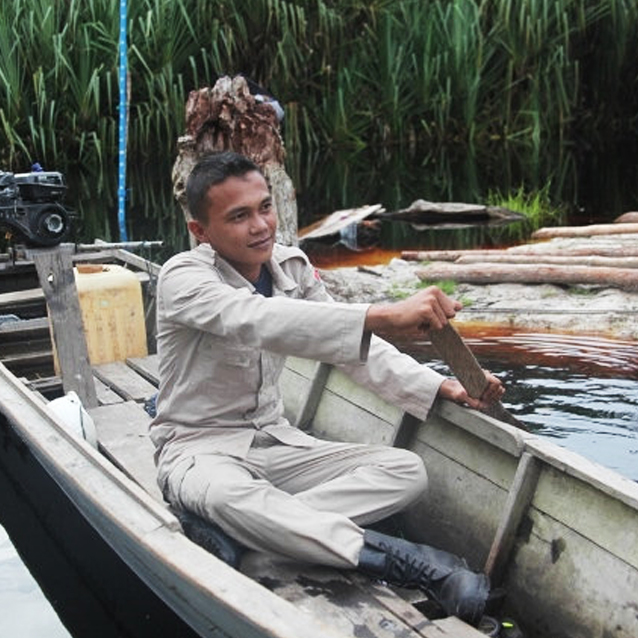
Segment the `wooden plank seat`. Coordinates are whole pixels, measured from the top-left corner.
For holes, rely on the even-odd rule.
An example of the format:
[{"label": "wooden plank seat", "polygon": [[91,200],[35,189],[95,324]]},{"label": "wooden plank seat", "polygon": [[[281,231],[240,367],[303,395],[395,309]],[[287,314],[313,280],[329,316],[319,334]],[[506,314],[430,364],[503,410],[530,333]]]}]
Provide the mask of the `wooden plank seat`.
[{"label": "wooden plank seat", "polygon": [[[347,636],[357,636],[363,631],[371,638],[419,637],[424,638],[478,638],[485,635],[455,618],[430,620],[411,603],[416,600],[422,604],[426,599],[419,593],[394,589],[357,574],[320,566],[303,564],[272,555],[249,551],[242,558],[240,571],[288,601],[321,617],[327,617]],[[157,361],[155,356],[146,360],[138,359],[116,366],[109,364],[95,368],[96,376],[113,395],[121,398],[120,402],[113,402],[113,396],[104,394],[104,388],[98,389],[97,394],[102,404],[89,410],[97,428],[99,444],[102,453],[157,500],[164,502],[156,481],[156,470],[153,458],[154,448],[148,433],[150,418],[140,403],[157,390],[151,381],[157,382]]]},{"label": "wooden plank seat", "polygon": [[141,376],[132,368],[124,362],[114,362],[98,365],[93,368],[95,376],[107,386],[125,399],[136,401],[145,401],[157,393],[157,387]]}]

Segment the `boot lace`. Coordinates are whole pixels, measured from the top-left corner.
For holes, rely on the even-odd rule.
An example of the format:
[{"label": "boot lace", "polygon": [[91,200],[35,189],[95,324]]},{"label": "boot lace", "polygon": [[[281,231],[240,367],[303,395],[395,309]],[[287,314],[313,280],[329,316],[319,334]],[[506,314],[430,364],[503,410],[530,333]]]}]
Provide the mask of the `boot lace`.
[{"label": "boot lace", "polygon": [[434,577],[435,568],[429,565],[420,559],[382,543],[380,546],[386,554],[387,557],[385,569],[384,580],[395,583],[399,586],[414,587],[429,587]]}]

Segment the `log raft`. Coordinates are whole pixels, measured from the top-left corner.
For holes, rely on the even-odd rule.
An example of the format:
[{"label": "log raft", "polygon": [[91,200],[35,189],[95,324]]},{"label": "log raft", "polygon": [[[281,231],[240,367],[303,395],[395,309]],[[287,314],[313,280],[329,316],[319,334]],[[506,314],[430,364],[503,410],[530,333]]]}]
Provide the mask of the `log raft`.
[{"label": "log raft", "polygon": [[508,283],[537,284],[583,285],[613,287],[628,291],[638,291],[638,270],[630,268],[620,268],[577,266],[556,266],[540,264],[498,264],[490,263],[468,264],[439,264],[433,263],[416,271],[417,276],[424,281],[435,281],[452,280],[460,283],[481,284]]},{"label": "log raft", "polygon": [[401,256],[405,261],[473,263],[481,262],[504,263],[553,263],[612,266],[613,262],[623,263],[623,267],[632,267],[638,258],[638,243],[635,247],[611,247],[607,248],[589,247],[582,247],[566,248],[559,250],[533,250],[533,246],[528,250],[517,250],[513,249],[503,250],[437,250],[403,251]]},{"label": "log raft", "polygon": [[402,256],[405,260],[428,262],[416,271],[417,276],[424,281],[452,280],[457,282],[482,285],[500,283],[578,285],[616,288],[632,292],[638,291],[638,225],[633,214],[626,213],[610,224],[596,224],[577,228],[571,227],[541,229],[532,236],[536,239],[549,237],[552,241],[532,243],[503,250],[485,250],[403,251]]},{"label": "log raft", "polygon": [[634,234],[638,235],[638,223],[633,223],[626,222],[622,223],[602,224],[595,224],[584,226],[574,226],[560,227],[542,228],[532,234],[532,239],[545,239],[557,237],[588,237],[606,235],[615,235]]}]

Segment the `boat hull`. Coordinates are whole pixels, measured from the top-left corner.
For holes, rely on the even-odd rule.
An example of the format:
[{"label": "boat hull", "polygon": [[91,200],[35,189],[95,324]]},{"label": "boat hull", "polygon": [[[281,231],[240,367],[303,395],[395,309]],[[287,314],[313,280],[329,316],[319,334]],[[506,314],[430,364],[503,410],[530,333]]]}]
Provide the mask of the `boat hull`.
[{"label": "boat hull", "polygon": [[[406,421],[405,416],[354,384],[336,369],[325,376],[324,386],[313,423],[314,430],[325,437],[388,444],[400,444],[422,456],[429,474],[429,492],[403,515],[404,531],[413,539],[438,546],[466,557],[472,568],[488,571],[494,584],[506,589],[503,612],[516,618],[528,635],[546,638],[635,638],[638,634],[638,484],[532,433],[527,433],[482,414],[445,401],[438,404],[426,422]],[[303,406],[304,390],[318,374],[313,363],[298,361],[291,364],[284,384],[291,416]]]},{"label": "boat hull", "polygon": [[5,417],[0,413],[0,502],[1,522],[9,534],[16,549],[54,608],[62,622],[72,635],[112,638],[120,636],[194,638],[197,634],[142,581],[80,513],[74,503],[45,470]]}]

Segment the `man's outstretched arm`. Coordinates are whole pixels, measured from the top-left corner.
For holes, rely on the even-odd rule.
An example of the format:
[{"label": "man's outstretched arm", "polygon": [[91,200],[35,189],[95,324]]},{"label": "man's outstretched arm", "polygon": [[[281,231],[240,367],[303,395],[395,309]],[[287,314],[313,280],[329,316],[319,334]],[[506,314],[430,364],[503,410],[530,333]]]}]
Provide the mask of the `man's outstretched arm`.
[{"label": "man's outstretched arm", "polygon": [[[461,303],[450,298],[437,287],[433,286],[418,292],[405,300],[389,304],[374,304],[370,306],[366,315],[365,328],[373,332],[378,332],[388,335],[399,335],[412,331],[440,330],[462,307]],[[488,383],[482,396],[478,399],[470,397],[459,381],[455,379],[447,379],[440,385],[438,393],[441,397],[460,403],[466,404],[475,409],[481,409],[500,399],[504,393],[504,389],[499,379],[485,370]]]}]

